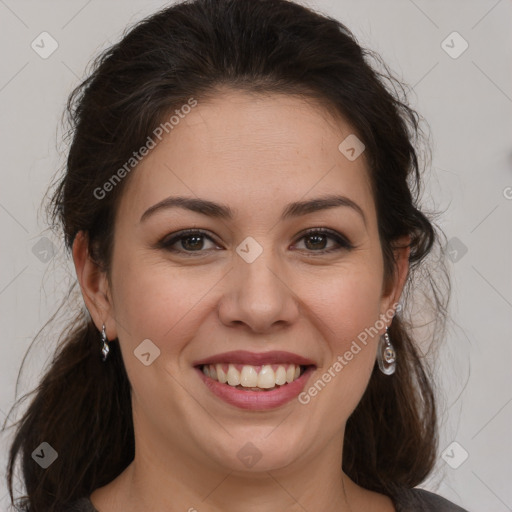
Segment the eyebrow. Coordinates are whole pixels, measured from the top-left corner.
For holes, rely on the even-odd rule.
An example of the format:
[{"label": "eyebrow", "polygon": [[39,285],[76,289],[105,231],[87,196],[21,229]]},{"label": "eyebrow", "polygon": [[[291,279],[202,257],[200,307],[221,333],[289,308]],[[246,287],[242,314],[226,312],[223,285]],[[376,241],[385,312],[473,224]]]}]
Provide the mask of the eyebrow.
[{"label": "eyebrow", "polygon": [[[143,222],[158,211],[178,207],[202,214],[210,217],[222,219],[231,220],[235,217],[236,211],[226,205],[199,198],[195,198],[180,196],[170,196],[157,203],[146,210],[141,217],[140,222]],[[286,206],[281,215],[281,220],[298,217],[319,211],[339,207],[349,207],[358,213],[362,218],[366,227],[366,218],[363,210],[359,205],[349,198],[341,195],[328,195],[309,200],[290,203]]]}]

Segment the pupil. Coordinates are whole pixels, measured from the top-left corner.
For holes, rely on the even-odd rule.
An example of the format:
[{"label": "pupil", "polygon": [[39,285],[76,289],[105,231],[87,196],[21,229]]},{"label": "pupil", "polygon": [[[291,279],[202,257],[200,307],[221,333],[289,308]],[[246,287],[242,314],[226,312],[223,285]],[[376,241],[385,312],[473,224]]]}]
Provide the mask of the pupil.
[{"label": "pupil", "polygon": [[[325,248],[325,236],[320,234],[316,234],[318,235],[312,235],[308,236],[307,240],[316,240],[313,244],[313,248],[318,248],[322,249]],[[321,247],[315,245],[320,243]],[[307,243],[306,241],[306,245],[308,245]]]},{"label": "pupil", "polygon": [[[182,240],[182,245],[183,245],[185,249],[194,249],[201,248],[202,244],[202,236],[191,236],[187,237]],[[196,241],[191,244],[188,243],[189,240],[193,240]]]}]

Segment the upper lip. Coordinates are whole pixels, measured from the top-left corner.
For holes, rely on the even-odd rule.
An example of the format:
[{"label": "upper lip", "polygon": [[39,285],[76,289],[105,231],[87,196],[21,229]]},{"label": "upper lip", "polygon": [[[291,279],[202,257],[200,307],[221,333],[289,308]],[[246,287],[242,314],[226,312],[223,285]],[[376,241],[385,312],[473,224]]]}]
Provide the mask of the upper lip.
[{"label": "upper lip", "polygon": [[203,365],[228,363],[252,365],[256,366],[266,364],[287,364],[285,363],[307,366],[316,364],[311,360],[294,353],[283,351],[271,351],[259,353],[239,350],[217,354],[210,357],[199,360],[193,363],[193,366],[199,366]]}]

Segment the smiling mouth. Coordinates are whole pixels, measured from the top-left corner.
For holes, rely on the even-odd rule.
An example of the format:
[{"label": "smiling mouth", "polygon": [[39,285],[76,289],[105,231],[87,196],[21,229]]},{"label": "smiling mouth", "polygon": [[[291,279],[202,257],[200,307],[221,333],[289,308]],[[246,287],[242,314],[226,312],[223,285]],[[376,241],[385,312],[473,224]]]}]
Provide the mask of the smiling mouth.
[{"label": "smiling mouth", "polygon": [[309,366],[291,364],[245,365],[233,363],[224,363],[222,364],[206,364],[197,366],[205,376],[215,381],[241,390],[250,391],[271,391],[287,385],[295,381],[307,370]]}]

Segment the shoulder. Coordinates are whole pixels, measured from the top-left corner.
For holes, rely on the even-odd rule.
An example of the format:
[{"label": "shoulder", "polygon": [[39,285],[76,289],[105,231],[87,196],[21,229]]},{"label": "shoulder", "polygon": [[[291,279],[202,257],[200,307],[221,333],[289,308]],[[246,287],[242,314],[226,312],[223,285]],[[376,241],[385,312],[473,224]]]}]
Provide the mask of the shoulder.
[{"label": "shoulder", "polygon": [[395,503],[397,508],[397,512],[467,512],[467,511],[444,498],[438,495],[428,491],[420,489],[407,489],[399,492],[395,497]]},{"label": "shoulder", "polygon": [[[422,489],[405,489],[396,494],[394,501],[398,512],[469,512],[464,509],[456,505],[444,498],[438,495]],[[83,497],[72,504],[67,508],[66,512],[98,512],[87,497]]]},{"label": "shoulder", "polygon": [[99,512],[93,507],[92,503],[88,497],[84,497],[79,499],[74,502],[67,508],[66,508],[65,512]]}]

